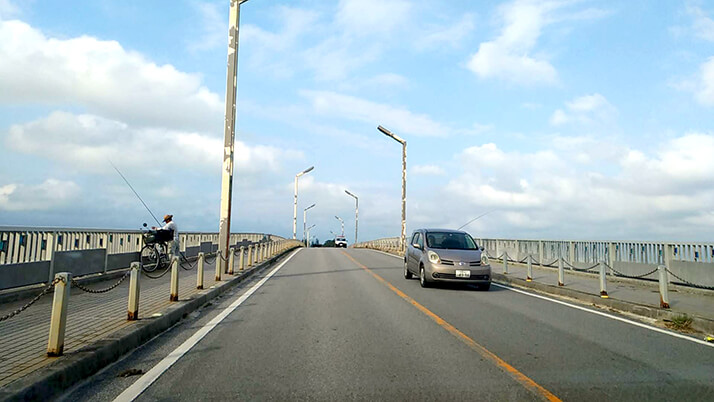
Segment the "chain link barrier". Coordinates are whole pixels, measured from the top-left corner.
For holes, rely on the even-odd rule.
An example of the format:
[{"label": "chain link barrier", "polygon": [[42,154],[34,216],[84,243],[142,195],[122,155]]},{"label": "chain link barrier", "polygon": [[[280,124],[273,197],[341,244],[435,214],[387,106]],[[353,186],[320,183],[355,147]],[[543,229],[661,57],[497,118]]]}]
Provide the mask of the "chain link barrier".
[{"label": "chain link barrier", "polygon": [[567,260],[563,260],[565,265],[569,267],[573,270],[579,272],[588,272],[598,267],[599,266],[599,262],[594,265],[588,268],[580,268],[576,267],[568,262]]},{"label": "chain link barrier", "polygon": [[41,291],[38,295],[25,305],[2,317],[0,317],[0,322],[7,320],[21,313],[31,306],[45,295],[50,292],[56,284],[65,280],[61,278],[55,278],[50,284]]},{"label": "chain link barrier", "polygon": [[625,274],[615,269],[607,264],[605,264],[607,268],[611,269],[615,274],[615,276],[618,276],[633,279],[641,279],[654,273],[657,272],[658,268],[656,268],[651,271],[641,275],[634,276]]},{"label": "chain link barrier", "polygon": [[684,279],[675,274],[671,271],[669,269],[665,268],[666,271],[675,278],[684,283],[690,286],[697,288],[709,290],[714,290],[714,287],[710,287],[702,285],[695,284]]},{"label": "chain link barrier", "polygon": [[[188,260],[183,253],[180,253],[180,261],[179,266],[183,269],[189,271],[194,269],[197,265],[197,260],[192,263]],[[185,267],[188,266],[188,268]]]},{"label": "chain link barrier", "polygon": [[162,277],[171,270],[171,265],[169,264],[161,274],[156,275],[152,275],[148,272],[155,272],[155,270],[153,271],[147,271],[142,269],[143,274],[147,277],[151,279],[158,279]]},{"label": "chain link barrier", "polygon": [[[628,275],[617,270],[608,264],[604,263],[605,266],[613,272],[615,276],[633,279],[642,279],[657,272],[658,268],[656,268],[646,273],[639,275]],[[708,286],[696,284],[686,280],[675,274],[671,270],[666,269],[667,272],[682,283],[689,286],[696,288],[708,290],[714,290],[714,286]],[[487,249],[483,251],[488,258],[502,260],[505,256],[509,262],[525,263],[529,258],[533,258],[532,255],[527,256],[526,258],[520,261],[513,260],[509,258],[506,252],[497,257],[493,257]],[[595,270],[599,265],[599,263],[587,268],[578,268],[568,262],[567,260],[563,259],[564,264],[572,269],[579,272],[589,272]],[[558,263],[559,258],[555,258],[552,262],[543,264],[542,266],[554,267],[554,264]]]},{"label": "chain link barrier", "polygon": [[73,278],[71,280],[71,284],[81,290],[88,293],[99,294],[106,293],[114,289],[120,285],[126,278],[130,276],[131,270],[127,270],[121,278],[117,282],[110,286],[104,289],[93,289],[86,287]]}]

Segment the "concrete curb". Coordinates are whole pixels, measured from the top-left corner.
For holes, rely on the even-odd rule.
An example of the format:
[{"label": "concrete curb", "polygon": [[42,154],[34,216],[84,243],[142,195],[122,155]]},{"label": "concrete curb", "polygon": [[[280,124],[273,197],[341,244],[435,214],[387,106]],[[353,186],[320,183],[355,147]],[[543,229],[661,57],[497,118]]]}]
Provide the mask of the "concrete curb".
[{"label": "concrete curb", "polygon": [[[593,305],[610,308],[642,316],[660,320],[670,320],[684,313],[671,311],[637,303],[618,300],[610,298],[606,299],[599,296],[572,289],[535,282],[528,282],[522,279],[510,277],[504,274],[492,272],[492,281],[500,284],[507,285],[530,290],[535,290],[545,294],[563,296],[575,299],[585,305]],[[707,333],[714,333],[714,320],[709,319],[689,314],[687,314],[692,320],[691,327],[696,330]]]},{"label": "concrete curb", "polygon": [[176,324],[190,313],[257,273],[271,266],[277,261],[295,250],[290,249],[250,269],[246,270],[239,276],[203,293],[194,295],[190,298],[167,308],[160,317],[140,319],[136,324],[121,329],[103,339],[81,349],[59,358],[57,361],[0,389],[0,401],[41,401],[50,399],[82,380],[92,375]]}]

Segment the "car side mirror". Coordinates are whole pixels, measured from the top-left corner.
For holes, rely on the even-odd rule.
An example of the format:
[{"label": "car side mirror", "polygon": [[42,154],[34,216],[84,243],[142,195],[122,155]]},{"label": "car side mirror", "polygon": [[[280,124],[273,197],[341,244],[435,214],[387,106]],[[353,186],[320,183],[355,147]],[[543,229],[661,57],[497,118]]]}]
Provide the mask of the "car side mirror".
[{"label": "car side mirror", "polygon": [[480,251],[484,251],[486,249],[482,246],[480,247],[479,248]]},{"label": "car side mirror", "polygon": [[413,246],[413,247],[417,249],[420,249],[421,251],[422,248],[419,244],[415,243],[411,245]]}]

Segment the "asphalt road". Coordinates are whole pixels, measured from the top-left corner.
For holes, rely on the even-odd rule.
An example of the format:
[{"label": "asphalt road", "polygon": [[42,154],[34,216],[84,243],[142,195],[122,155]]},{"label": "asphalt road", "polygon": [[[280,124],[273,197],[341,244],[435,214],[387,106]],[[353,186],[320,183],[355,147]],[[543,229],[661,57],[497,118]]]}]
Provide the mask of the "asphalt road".
[{"label": "asphalt road", "polygon": [[[550,397],[565,400],[714,400],[714,348],[494,286],[487,293],[464,287],[421,288],[417,280],[404,280],[400,259],[370,250],[308,249],[299,252],[140,395],[138,400],[424,400],[536,400]],[[117,377],[128,369],[149,370],[230,304],[252,287],[261,275],[185,320],[179,325],[67,393],[64,400],[112,400],[140,376]]]}]

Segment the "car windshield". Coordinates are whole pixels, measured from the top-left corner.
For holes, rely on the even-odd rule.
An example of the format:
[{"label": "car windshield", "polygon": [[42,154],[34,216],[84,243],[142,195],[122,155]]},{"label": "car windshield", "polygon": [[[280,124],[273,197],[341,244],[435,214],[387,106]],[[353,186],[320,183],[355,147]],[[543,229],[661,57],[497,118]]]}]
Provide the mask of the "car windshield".
[{"label": "car windshield", "polygon": [[464,233],[440,232],[428,232],[426,235],[427,245],[429,248],[438,249],[450,249],[473,250],[478,249],[474,241],[468,234]]}]

